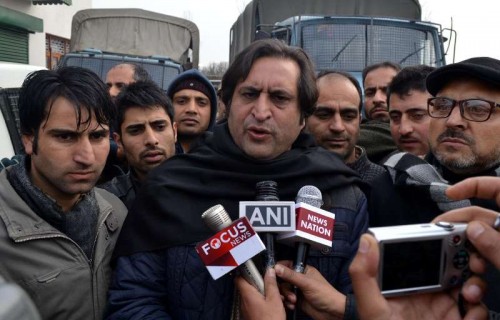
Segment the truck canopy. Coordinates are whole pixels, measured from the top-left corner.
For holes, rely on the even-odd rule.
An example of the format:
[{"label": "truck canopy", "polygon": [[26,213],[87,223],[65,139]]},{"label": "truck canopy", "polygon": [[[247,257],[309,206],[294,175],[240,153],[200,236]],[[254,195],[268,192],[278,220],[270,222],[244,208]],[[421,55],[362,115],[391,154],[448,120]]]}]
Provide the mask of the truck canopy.
[{"label": "truck canopy", "polygon": [[418,0],[310,0],[306,1],[302,0],[254,0],[246,6],[244,11],[233,25],[230,32],[230,63],[238,53],[255,40],[255,33],[259,25],[273,25],[278,22],[294,16],[308,15],[315,16],[359,16],[388,17],[412,20],[421,20],[421,7]]},{"label": "truck canopy", "polygon": [[73,17],[70,50],[74,52],[92,48],[107,52],[145,57],[156,56],[167,57],[183,65],[190,63],[197,69],[199,61],[199,47],[200,37],[198,27],[189,20],[139,9],[85,9],[77,12]]}]

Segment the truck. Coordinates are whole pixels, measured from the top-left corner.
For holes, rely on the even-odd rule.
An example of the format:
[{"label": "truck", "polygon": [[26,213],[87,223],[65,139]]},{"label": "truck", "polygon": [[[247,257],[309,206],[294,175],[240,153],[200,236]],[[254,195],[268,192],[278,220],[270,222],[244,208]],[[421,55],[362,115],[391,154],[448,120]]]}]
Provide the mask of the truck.
[{"label": "truck", "polygon": [[0,142],[0,159],[6,158],[10,158],[16,154],[20,154],[24,152],[24,148],[21,139],[18,106],[18,100],[20,88],[24,80],[29,73],[40,70],[46,70],[46,67],[8,62],[0,62]]},{"label": "truck", "polygon": [[[246,7],[232,26],[230,32],[230,44],[229,61],[233,61],[236,55],[253,41],[263,38],[277,38],[290,45],[303,48],[312,60],[318,72],[330,69],[347,71],[354,75],[361,84],[361,71],[368,65],[385,61],[399,62],[402,66],[422,64],[438,67],[446,64],[445,41],[449,38],[448,49],[457,36],[452,29],[443,29],[439,24],[421,21],[421,6],[417,0],[252,0]],[[448,31],[450,35],[446,38],[442,34]]]},{"label": "truck", "polygon": [[59,66],[78,66],[90,69],[96,73],[104,80],[109,69],[119,63],[127,62],[139,64],[145,68],[156,83],[165,90],[173,79],[183,71],[192,68],[198,68],[200,36],[198,27],[192,22],[186,19],[144,10],[130,8],[125,9],[88,9],[79,11],[73,16],[70,46],[70,52],[62,57]]},{"label": "truck", "polygon": [[[128,62],[142,65],[148,72],[153,80],[162,88],[166,90],[173,79],[184,70],[198,67],[200,35],[197,25],[189,20],[139,9],[89,9],[79,11],[73,16],[70,46],[70,52],[62,57],[58,66],[78,66],[92,70],[104,80],[109,69],[119,63]],[[47,68],[9,63],[0,63],[0,141],[0,159],[9,158],[16,154],[24,153],[19,127],[18,105],[19,89],[28,72]]]}]

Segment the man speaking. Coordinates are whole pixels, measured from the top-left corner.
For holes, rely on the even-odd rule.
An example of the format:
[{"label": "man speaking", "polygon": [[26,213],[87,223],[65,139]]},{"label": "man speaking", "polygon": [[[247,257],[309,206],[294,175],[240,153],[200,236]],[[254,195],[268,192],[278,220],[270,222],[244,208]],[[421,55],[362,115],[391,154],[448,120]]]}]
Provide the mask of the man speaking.
[{"label": "man speaking", "polygon": [[239,202],[254,200],[256,182],[267,180],[277,181],[279,187],[279,200],[292,202],[303,185],[314,185],[322,191],[325,210],[335,212],[336,222],[332,249],[323,251],[311,251],[307,263],[316,266],[330,283],[340,292],[332,302],[339,316],[352,316],[355,311],[351,282],[348,273],[348,267],[356,252],[360,235],[367,229],[366,199],[358,187],[359,179],[338,157],[323,149],[316,147],[310,136],[301,134],[306,119],[312,112],[318,95],[312,63],[302,49],[289,47],[277,40],[261,40],[253,43],[241,52],[227,71],[222,80],[222,99],[228,110],[228,122],[215,127],[213,134],[207,133],[188,154],[173,157],[152,171],[133,205],[116,253],[118,257],[115,275],[110,292],[109,319],[147,317],[182,319],[230,319],[234,289],[233,279],[226,276],[214,282],[195,251],[195,244],[214,234],[203,223],[199,215],[216,204],[222,204],[233,220],[237,219]]}]

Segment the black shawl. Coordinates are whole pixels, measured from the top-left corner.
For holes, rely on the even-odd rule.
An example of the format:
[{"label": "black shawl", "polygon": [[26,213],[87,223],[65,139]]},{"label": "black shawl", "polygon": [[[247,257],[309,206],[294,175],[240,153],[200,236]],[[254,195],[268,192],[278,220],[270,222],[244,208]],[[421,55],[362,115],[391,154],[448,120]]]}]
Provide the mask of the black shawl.
[{"label": "black shawl", "polygon": [[291,150],[272,160],[258,160],[248,157],[237,147],[229,133],[227,124],[222,124],[215,127],[213,134],[207,133],[188,154],[176,155],[152,171],[143,185],[124,224],[114,256],[129,255],[137,252],[154,250],[193,243],[210,237],[213,233],[202,223],[201,214],[215,204],[222,204],[233,220],[238,218],[238,202],[254,200],[256,183],[265,180],[275,180],[278,184],[280,200],[294,201],[299,189],[305,185],[313,185],[319,188],[323,193],[361,182],[356,173],[347,167],[338,156],[314,145],[313,139],[308,134],[301,134],[294,143]]}]

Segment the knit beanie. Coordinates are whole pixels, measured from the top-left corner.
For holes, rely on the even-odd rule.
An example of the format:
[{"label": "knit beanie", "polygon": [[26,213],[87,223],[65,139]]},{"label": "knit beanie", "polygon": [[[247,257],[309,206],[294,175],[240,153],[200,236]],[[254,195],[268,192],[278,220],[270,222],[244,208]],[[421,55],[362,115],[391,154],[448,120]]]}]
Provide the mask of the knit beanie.
[{"label": "knit beanie", "polygon": [[217,98],[215,89],[209,79],[202,74],[199,70],[195,69],[191,69],[183,72],[173,79],[169,86],[167,90],[167,94],[172,101],[174,94],[179,91],[185,89],[191,89],[196,90],[204,94],[209,98],[211,106],[211,114],[209,126],[207,130],[210,132],[215,124],[216,115],[217,111]]},{"label": "knit beanie", "polygon": [[189,79],[185,79],[178,84],[172,92],[172,96],[179,91],[186,89],[189,89],[198,91],[202,93],[208,98],[210,99],[210,90],[206,85],[206,84],[202,82],[195,78],[187,78]]}]

